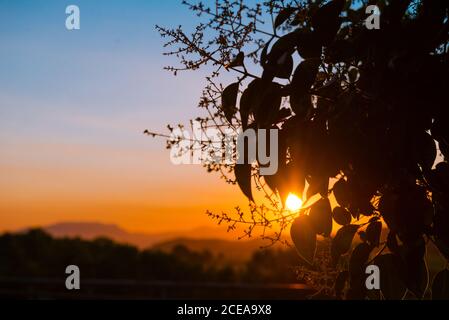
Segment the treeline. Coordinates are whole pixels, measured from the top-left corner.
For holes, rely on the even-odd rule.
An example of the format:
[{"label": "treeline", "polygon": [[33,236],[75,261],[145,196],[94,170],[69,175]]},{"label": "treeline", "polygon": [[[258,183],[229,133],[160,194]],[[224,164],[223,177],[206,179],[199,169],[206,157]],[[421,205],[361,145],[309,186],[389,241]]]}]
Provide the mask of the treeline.
[{"label": "treeline", "polygon": [[181,245],[176,246],[170,252],[148,249],[142,251],[131,245],[120,244],[106,238],[100,238],[90,241],[77,238],[54,238],[47,233],[39,229],[34,229],[24,233],[6,233],[0,236],[0,277],[41,278],[58,278],[63,277],[66,266],[74,264],[80,267],[83,278],[100,279],[131,279],[151,281],[222,282],[279,283],[296,282],[296,277],[292,267],[296,266],[299,262],[296,254],[290,250],[269,249],[261,251],[256,251],[248,262],[238,266],[223,262],[221,258],[208,251],[200,252],[192,251]]}]

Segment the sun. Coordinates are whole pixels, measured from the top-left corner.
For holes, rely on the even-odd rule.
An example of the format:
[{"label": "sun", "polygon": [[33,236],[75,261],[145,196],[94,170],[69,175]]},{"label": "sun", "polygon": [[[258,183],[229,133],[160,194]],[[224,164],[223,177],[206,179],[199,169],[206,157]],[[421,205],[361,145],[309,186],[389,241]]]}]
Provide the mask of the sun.
[{"label": "sun", "polygon": [[290,193],[287,198],[286,201],[286,208],[291,211],[298,211],[302,206],[303,202],[299,197],[292,193]]}]

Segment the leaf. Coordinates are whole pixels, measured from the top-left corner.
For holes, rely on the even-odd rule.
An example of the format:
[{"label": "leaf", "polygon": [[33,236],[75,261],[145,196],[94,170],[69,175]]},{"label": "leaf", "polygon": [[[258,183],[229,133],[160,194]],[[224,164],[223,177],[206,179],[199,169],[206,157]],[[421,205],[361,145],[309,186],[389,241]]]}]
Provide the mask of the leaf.
[{"label": "leaf", "polygon": [[449,300],[449,270],[445,268],[445,270],[440,271],[435,277],[433,281],[432,288],[432,299],[435,300]]},{"label": "leaf", "polygon": [[359,276],[364,274],[364,270],[365,270],[364,266],[367,261],[372,250],[372,247],[366,243],[359,243],[354,249],[351,255],[349,262],[349,271],[351,278],[357,278],[361,277]]},{"label": "leaf", "polygon": [[240,101],[240,109],[239,107],[240,116],[242,124],[242,130],[246,130],[248,126],[248,120],[252,104],[253,94],[254,90],[250,83],[247,88],[243,91]]},{"label": "leaf", "polygon": [[349,261],[349,265],[350,285],[348,292],[348,299],[365,299],[367,290],[365,283],[366,277],[364,270],[365,270],[365,265],[368,259],[372,249],[372,247],[366,243],[359,243],[354,249],[352,253]]},{"label": "leaf", "polygon": [[332,211],[330,203],[328,198],[322,198],[315,203],[311,208],[309,215],[311,221],[316,233],[321,234],[327,237],[330,236],[332,229]]},{"label": "leaf", "polygon": [[403,278],[404,272],[403,267],[403,263],[399,256],[390,253],[377,256],[373,261],[374,265],[379,266],[380,276],[380,290],[385,298],[385,299],[390,300],[398,300],[403,299],[407,291],[404,279]]},{"label": "leaf", "polygon": [[332,242],[331,249],[331,254],[334,264],[336,264],[341,255],[346,253],[349,251],[353,238],[359,227],[358,225],[349,224],[351,225],[346,225],[340,228],[337,232]]},{"label": "leaf", "polygon": [[240,108],[239,108],[242,125],[242,130],[246,130],[248,126],[248,120],[250,113],[254,110],[254,106],[257,105],[260,98],[258,100],[257,95],[259,94],[260,89],[263,85],[263,81],[259,79],[256,79],[249,83],[248,87],[243,91],[240,101]]},{"label": "leaf", "polygon": [[290,233],[293,242],[300,257],[308,263],[308,264],[313,265],[313,262],[316,250],[316,236],[310,217],[306,215],[301,215],[294,220],[291,226]]},{"label": "leaf", "polygon": [[237,110],[236,105],[239,86],[239,82],[236,82],[231,84],[225,88],[222,94],[222,109],[225,115],[225,116],[229,123],[232,123],[232,119],[235,114]]},{"label": "leaf", "polygon": [[288,8],[283,8],[278,14],[275,20],[274,25],[274,29],[276,29],[284,23],[297,9],[292,7],[286,7]]},{"label": "leaf", "polygon": [[301,62],[296,69],[293,75],[291,86],[290,104],[293,110],[298,117],[302,118],[306,116],[311,106],[310,99],[309,91],[311,87],[315,80],[316,75],[318,71],[319,59],[308,59]]},{"label": "leaf", "polygon": [[366,230],[366,238],[369,243],[374,246],[378,247],[379,245],[382,228],[382,223],[378,221],[372,221],[368,226]]},{"label": "leaf", "polygon": [[282,56],[281,56],[277,62],[277,68],[275,73],[275,77],[285,79],[289,79],[293,69],[294,62],[292,56],[288,53],[286,53]]},{"label": "leaf", "polygon": [[367,261],[372,250],[372,247],[366,243],[359,243],[354,249],[351,255],[351,257],[349,263],[349,270],[350,274],[353,274],[359,272],[364,272],[364,268],[363,267],[364,265]]},{"label": "leaf", "polygon": [[327,177],[313,176],[315,177],[309,177],[307,180],[309,184],[306,194],[307,199],[311,198],[314,195],[318,193],[324,198],[328,196],[328,190],[329,178]]},{"label": "leaf", "polygon": [[320,58],[322,51],[322,47],[320,43],[313,33],[301,30],[298,34],[297,39],[297,50],[300,56],[304,59],[315,58]]},{"label": "leaf", "polygon": [[243,52],[239,52],[232,62],[227,65],[226,67],[228,68],[232,68],[242,66],[244,65],[244,54]]},{"label": "leaf", "polygon": [[260,59],[260,63],[263,68],[266,65],[267,61],[267,55],[269,47],[271,43],[274,38],[271,38],[265,45],[261,53]]},{"label": "leaf", "polygon": [[254,79],[243,92],[240,102],[240,115],[242,123],[242,129],[247,130],[249,115],[253,114],[258,127],[271,127],[270,125],[276,122],[279,112],[282,99],[281,92],[281,84],[264,79]]},{"label": "leaf", "polygon": [[333,218],[336,223],[340,225],[347,225],[351,223],[351,215],[348,210],[339,206],[336,206],[333,210]]},{"label": "leaf", "polygon": [[396,234],[394,232],[390,231],[388,234],[387,239],[387,246],[390,251],[394,253],[398,253],[399,251],[399,245],[398,243]]},{"label": "leaf", "polygon": [[298,38],[298,32],[294,31],[287,34],[279,38],[273,45],[266,59],[273,65],[277,64],[278,59],[286,53],[291,55],[295,50],[297,44]]},{"label": "leaf", "polygon": [[339,16],[344,6],[345,0],[332,0],[317,10],[317,11],[313,16],[311,22],[314,29],[315,34],[321,41],[322,45],[328,45],[335,37],[340,27],[341,23]]},{"label": "leaf", "polygon": [[251,164],[245,164],[247,163],[243,164],[236,164],[234,168],[235,177],[237,182],[237,183],[244,194],[250,201],[254,201],[253,199],[251,187]]},{"label": "leaf", "polygon": [[336,200],[340,206],[344,207],[348,207],[350,203],[350,191],[348,183],[342,178],[336,182],[333,187],[333,192],[336,199]]},{"label": "leaf", "polygon": [[265,61],[262,65],[264,68],[264,72],[262,77],[265,79],[272,79],[273,77],[288,78],[290,75],[293,68],[293,59],[291,56],[295,50],[297,42],[298,32],[290,32],[277,40],[273,45],[270,52],[267,56]]},{"label": "leaf", "polygon": [[281,92],[279,83],[269,82],[261,82],[260,84],[254,92],[255,96],[253,99],[253,105],[251,109],[254,115],[255,120],[259,127],[270,127],[277,119],[277,118],[282,100]]}]

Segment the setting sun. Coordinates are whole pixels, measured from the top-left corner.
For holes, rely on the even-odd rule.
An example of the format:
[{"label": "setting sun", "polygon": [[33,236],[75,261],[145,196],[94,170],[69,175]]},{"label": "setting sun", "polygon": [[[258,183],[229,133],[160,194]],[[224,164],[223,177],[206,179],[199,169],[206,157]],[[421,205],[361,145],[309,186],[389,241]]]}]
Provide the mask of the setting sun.
[{"label": "setting sun", "polygon": [[292,193],[290,193],[287,198],[286,201],[286,208],[291,211],[295,211],[299,210],[302,206],[303,202],[302,201],[299,197]]}]

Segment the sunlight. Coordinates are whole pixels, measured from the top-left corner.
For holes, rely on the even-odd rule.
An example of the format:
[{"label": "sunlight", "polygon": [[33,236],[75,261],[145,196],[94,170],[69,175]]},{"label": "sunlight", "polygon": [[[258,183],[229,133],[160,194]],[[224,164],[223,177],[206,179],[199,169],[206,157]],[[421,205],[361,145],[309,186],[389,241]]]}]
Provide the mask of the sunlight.
[{"label": "sunlight", "polygon": [[287,198],[286,201],[286,208],[291,211],[298,211],[302,206],[303,202],[299,197],[292,193],[290,193]]}]

